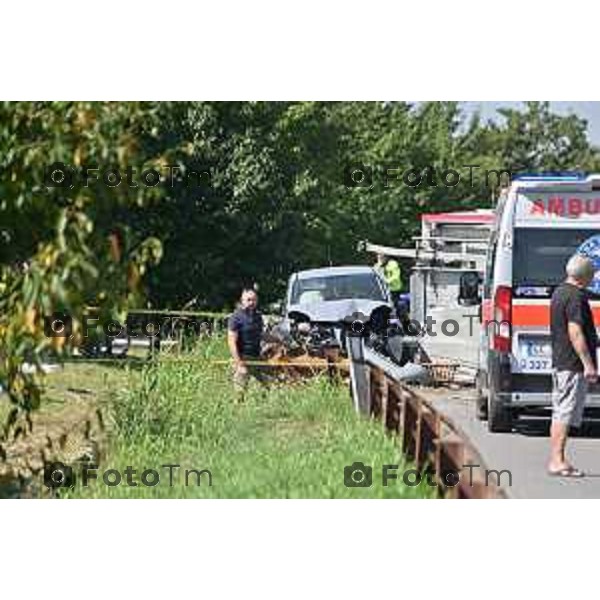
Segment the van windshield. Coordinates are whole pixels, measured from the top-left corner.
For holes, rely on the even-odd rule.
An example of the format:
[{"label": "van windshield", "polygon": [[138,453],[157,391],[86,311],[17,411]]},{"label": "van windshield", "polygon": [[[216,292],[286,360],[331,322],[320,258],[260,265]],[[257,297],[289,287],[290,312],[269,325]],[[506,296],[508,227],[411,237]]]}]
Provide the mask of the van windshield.
[{"label": "van windshield", "polygon": [[565,276],[565,266],[568,260],[579,246],[590,237],[600,234],[600,229],[572,229],[516,228],[514,232],[513,253],[513,287],[517,295],[531,295],[524,289],[531,286],[548,286],[547,290],[540,294],[549,296],[552,288],[564,280]]},{"label": "van windshield", "polygon": [[371,273],[355,273],[357,274],[323,276],[296,280],[292,292],[291,304],[319,301],[331,301],[349,299],[361,299],[385,302],[383,291],[375,275]]}]

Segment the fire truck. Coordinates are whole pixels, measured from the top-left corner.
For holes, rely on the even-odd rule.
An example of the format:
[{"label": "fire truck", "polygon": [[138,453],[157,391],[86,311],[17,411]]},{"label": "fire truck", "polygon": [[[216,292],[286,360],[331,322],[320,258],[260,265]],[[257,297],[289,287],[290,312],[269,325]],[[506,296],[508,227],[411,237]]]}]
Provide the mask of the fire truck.
[{"label": "fire truck", "polygon": [[413,238],[414,248],[398,248],[368,243],[362,243],[365,250],[407,260],[411,267],[410,286],[410,318],[418,330],[409,332],[417,335],[420,348],[431,361],[448,361],[458,363],[468,368],[474,379],[478,364],[480,331],[480,299],[478,292],[483,275],[490,234],[494,221],[494,211],[488,208],[468,211],[421,214],[421,234]]}]

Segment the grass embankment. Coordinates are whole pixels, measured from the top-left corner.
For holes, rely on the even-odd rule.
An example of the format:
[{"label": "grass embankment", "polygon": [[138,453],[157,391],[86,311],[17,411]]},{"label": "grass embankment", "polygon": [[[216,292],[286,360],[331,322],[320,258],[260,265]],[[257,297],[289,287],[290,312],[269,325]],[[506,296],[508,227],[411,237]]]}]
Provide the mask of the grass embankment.
[{"label": "grass embankment", "polygon": [[[325,377],[292,386],[278,386],[266,391],[254,382],[250,387],[244,403],[236,405],[228,368],[211,361],[225,357],[223,342],[212,342],[199,351],[180,360],[165,358],[144,368],[112,399],[113,422],[108,454],[97,471],[98,479],[83,488],[80,477],[74,489],[64,495],[71,497],[118,498],[168,498],[191,497],[252,498],[318,498],[433,497],[432,487],[407,487],[400,481],[393,481],[386,487],[381,484],[382,464],[399,464],[400,479],[405,466],[395,440],[386,435],[379,424],[355,417],[346,385],[331,385]],[[373,486],[349,488],[344,485],[344,466],[360,461],[373,467]],[[121,483],[113,488],[103,484],[102,473],[109,468],[121,473]],[[157,486],[145,486],[140,479],[145,469],[154,469],[161,476]],[[126,469],[129,465],[137,472],[129,477],[138,487],[127,485]],[[193,472],[185,482],[185,469],[205,472],[198,477]],[[160,465],[177,464],[181,467],[172,469],[172,487],[169,469]]]},{"label": "grass embankment", "polygon": [[[98,364],[81,362],[67,364],[66,368],[56,370],[39,379],[43,394],[43,400],[39,409],[31,413],[31,429],[23,435],[24,421],[18,421],[2,444],[6,457],[0,460],[0,498],[47,496],[41,472],[44,466],[44,458],[71,463],[95,447],[89,438],[97,438],[102,429],[97,410],[98,406],[110,411],[110,404],[115,392],[130,385],[136,375],[129,364],[124,362],[108,364],[104,363]],[[13,407],[7,393],[0,393],[0,427],[4,426]]]},{"label": "grass embankment", "polygon": [[[109,404],[114,394],[131,383],[135,374],[128,364],[113,362],[82,362],[68,362],[64,368],[60,368],[40,378],[40,384],[42,388],[43,400],[39,408],[31,413],[34,425],[33,431],[29,436],[41,436],[45,438],[50,433],[49,428],[54,425],[71,421],[81,417],[81,408],[93,409],[97,406]],[[13,407],[6,392],[0,392],[0,426],[4,425]]]}]

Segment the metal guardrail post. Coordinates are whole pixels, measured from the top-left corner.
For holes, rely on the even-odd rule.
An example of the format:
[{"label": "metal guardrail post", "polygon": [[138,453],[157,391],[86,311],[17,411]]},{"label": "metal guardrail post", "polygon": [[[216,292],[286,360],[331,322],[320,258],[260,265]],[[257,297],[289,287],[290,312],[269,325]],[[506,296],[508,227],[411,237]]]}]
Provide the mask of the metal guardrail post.
[{"label": "metal guardrail post", "polygon": [[398,434],[402,451],[408,460],[413,462],[419,471],[432,469],[441,494],[450,498],[498,498],[505,497],[504,491],[497,485],[488,485],[477,472],[473,475],[468,469],[467,464],[482,466],[483,462],[475,449],[452,420],[436,409],[434,405],[422,396],[402,383],[407,368],[398,367],[366,346],[362,337],[349,335],[346,340],[353,402],[356,412],[379,419],[391,433]]},{"label": "metal guardrail post", "polygon": [[369,369],[364,359],[364,342],[362,336],[352,336],[348,335],[346,339],[346,343],[349,360],[349,367],[353,401],[356,412],[369,416],[371,413],[371,393],[370,386]]}]

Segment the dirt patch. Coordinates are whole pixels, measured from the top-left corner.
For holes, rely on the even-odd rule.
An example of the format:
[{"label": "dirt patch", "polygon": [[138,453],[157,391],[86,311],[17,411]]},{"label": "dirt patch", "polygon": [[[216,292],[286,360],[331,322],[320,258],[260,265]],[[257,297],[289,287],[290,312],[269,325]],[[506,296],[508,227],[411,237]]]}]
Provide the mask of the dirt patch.
[{"label": "dirt patch", "polygon": [[36,415],[32,418],[33,426],[31,431],[4,445],[5,459],[0,464],[0,497],[34,497],[46,495],[43,479],[44,466],[57,462],[71,464],[82,461],[89,461],[95,464],[100,460],[105,419],[100,408],[83,402],[74,400],[52,414]]},{"label": "dirt patch", "polygon": [[[114,388],[109,380],[113,373],[94,365],[70,365],[46,380],[42,408],[31,415],[31,429],[24,424],[16,436],[4,442],[2,446],[3,454],[0,458],[0,498],[44,497],[53,496],[53,491],[44,486],[44,469],[49,465],[56,462],[72,465],[83,461],[98,464],[104,452],[107,429],[106,403]],[[1,397],[0,402],[8,403],[7,397]]]}]

